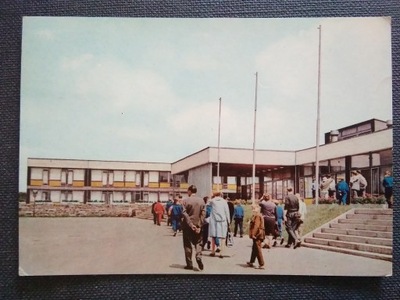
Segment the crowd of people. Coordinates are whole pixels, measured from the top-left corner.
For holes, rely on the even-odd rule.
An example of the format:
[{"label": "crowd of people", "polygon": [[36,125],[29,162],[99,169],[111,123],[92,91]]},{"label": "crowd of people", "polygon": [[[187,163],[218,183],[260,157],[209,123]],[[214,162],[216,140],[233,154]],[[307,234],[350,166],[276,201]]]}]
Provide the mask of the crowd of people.
[{"label": "crowd of people", "polygon": [[[155,225],[160,225],[163,213],[167,213],[167,226],[171,226],[175,237],[180,230],[182,234],[186,266],[183,268],[193,270],[193,254],[199,270],[203,270],[202,252],[207,248],[210,252],[210,256],[223,259],[226,247],[233,246],[232,237],[244,237],[245,210],[242,202],[238,200],[234,202],[220,192],[214,192],[211,197],[199,198],[196,186],[192,185],[188,189],[188,197],[184,199],[178,194],[173,201],[169,200],[164,207],[160,201],[153,204],[152,209]],[[284,244],[283,225],[290,236],[285,247],[297,249],[301,244],[301,226],[304,221],[306,213],[306,206],[299,194],[293,195],[293,188],[288,188],[288,193],[284,201],[273,200],[269,194],[265,194],[252,205],[252,215],[248,222],[248,234],[253,243],[250,259],[246,264],[250,267],[255,267],[254,262],[258,260],[258,269],[264,269],[265,265],[262,250],[264,248],[276,247],[279,240],[280,245]],[[235,227],[231,233],[231,222]]]},{"label": "crowd of people", "polygon": [[[345,205],[350,203],[349,199],[362,198],[366,198],[367,196],[366,190],[368,183],[366,179],[362,174],[360,170],[352,170],[350,179],[348,183],[345,181],[343,177],[337,177],[338,182],[336,184],[334,177],[329,174],[325,175],[322,179],[320,183],[320,197],[325,200],[329,199],[333,199],[334,201],[338,201],[338,204]],[[384,178],[382,182],[382,186],[384,187],[385,197],[389,208],[392,208],[393,202],[393,178],[390,171],[388,169],[385,173]],[[315,180],[313,180],[312,189],[312,196],[314,199],[316,195],[315,186]]]},{"label": "crowd of people", "polygon": [[[198,269],[203,270],[202,252],[206,247],[210,252],[210,256],[224,258],[225,246],[233,246],[233,236],[243,238],[244,234],[245,212],[243,204],[240,200],[232,201],[220,192],[214,192],[211,197],[207,196],[200,198],[197,194],[197,189],[195,185],[191,185],[187,190],[188,197],[184,199],[178,194],[173,201],[169,199],[165,206],[159,201],[153,203],[152,210],[154,224],[160,226],[163,216],[167,213],[167,225],[172,227],[174,238],[178,232],[182,232],[184,252],[186,264],[185,269],[193,270],[193,251]],[[262,248],[270,249],[278,244],[283,245],[285,240],[283,234],[283,227],[287,230],[288,240],[284,247],[296,249],[301,246],[302,231],[307,213],[307,206],[299,193],[294,194],[293,188],[289,187],[284,200],[275,200],[266,192],[259,200],[252,204],[252,215],[248,222],[248,234],[253,243],[249,261],[245,264],[250,267],[255,267],[255,261],[258,261],[257,269],[265,269],[265,264]],[[338,199],[340,204],[347,204],[348,197],[365,197],[365,190],[367,186],[367,182],[360,172],[353,170],[348,184],[343,178],[338,177],[338,184],[330,174],[323,177],[320,186],[321,197]],[[393,178],[390,171],[386,171],[382,183],[389,208],[393,206]],[[234,222],[234,229],[231,233],[231,222]],[[315,198],[315,186],[313,186],[313,195]]]}]

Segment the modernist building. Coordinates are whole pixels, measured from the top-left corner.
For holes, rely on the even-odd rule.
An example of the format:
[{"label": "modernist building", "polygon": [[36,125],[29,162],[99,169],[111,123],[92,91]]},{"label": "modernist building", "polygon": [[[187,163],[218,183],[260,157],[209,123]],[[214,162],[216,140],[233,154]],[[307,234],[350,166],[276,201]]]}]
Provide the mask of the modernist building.
[{"label": "modernist building", "polygon": [[[165,201],[171,196],[178,193],[185,195],[188,184],[195,184],[198,188],[198,195],[203,196],[208,195],[220,185],[219,189],[233,198],[250,199],[252,194],[253,178],[252,174],[253,164],[253,149],[220,148],[208,147],[172,163],[123,162],[51,159],[28,159],[28,201],[46,201],[66,203],[72,202],[120,204],[134,202],[153,202],[158,200]],[[325,134],[325,144],[318,147],[319,175],[330,174],[334,178],[342,177],[349,183],[351,169],[360,170],[368,182],[367,193],[377,196],[383,193],[382,181],[384,172],[392,167],[392,155],[393,135],[391,123],[375,119],[367,121],[329,132]],[[292,186],[305,198],[312,198],[311,184],[315,173],[316,147],[293,151],[255,150],[255,192],[257,197],[264,192],[268,192],[276,199],[283,199],[287,186]],[[217,178],[218,162],[220,178]]]},{"label": "modernist building", "polygon": [[[125,204],[133,202],[153,202],[158,200],[167,201],[169,197],[174,191],[172,184],[171,169],[171,163],[130,162],[60,159],[44,159],[28,158],[28,201],[45,202],[72,203]],[[178,190],[186,190],[188,186],[182,183]]]}]

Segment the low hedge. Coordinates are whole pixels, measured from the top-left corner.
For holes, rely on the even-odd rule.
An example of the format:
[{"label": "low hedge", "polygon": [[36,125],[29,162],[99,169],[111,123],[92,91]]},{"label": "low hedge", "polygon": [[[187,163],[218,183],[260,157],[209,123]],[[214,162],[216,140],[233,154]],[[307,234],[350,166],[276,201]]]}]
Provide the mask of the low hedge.
[{"label": "low hedge", "polygon": [[[382,195],[377,197],[372,196],[364,197],[366,198],[360,197],[351,199],[351,204],[385,204],[387,203],[386,198]],[[330,204],[339,203],[339,200],[334,198],[332,198],[324,199],[320,198],[318,203],[321,204]],[[312,203],[315,204],[315,200],[314,199]]]}]

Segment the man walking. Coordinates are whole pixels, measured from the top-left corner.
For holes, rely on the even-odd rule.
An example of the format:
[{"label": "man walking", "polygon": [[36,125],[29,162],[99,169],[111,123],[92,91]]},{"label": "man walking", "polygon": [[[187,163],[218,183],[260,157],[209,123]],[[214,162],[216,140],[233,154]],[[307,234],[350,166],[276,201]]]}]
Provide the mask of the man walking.
[{"label": "man walking", "polygon": [[156,215],[156,222],[158,226],[161,226],[161,222],[164,212],[164,207],[159,199],[154,206],[154,211]]},{"label": "man walking", "polygon": [[293,194],[293,190],[290,186],[287,190],[288,194],[285,199],[285,204],[284,208],[285,214],[285,223],[287,232],[289,236],[287,245],[284,246],[289,249],[293,243],[295,249],[301,246],[301,241],[297,235],[296,230],[298,227],[300,220],[298,210],[299,212],[299,201],[297,197]]},{"label": "man walking", "polygon": [[200,270],[204,270],[204,266],[201,258],[202,252],[202,236],[201,231],[205,216],[205,204],[202,198],[196,196],[197,190],[197,186],[191,185],[188,189],[188,198],[182,201],[183,211],[182,213],[183,217],[182,229],[183,233],[183,243],[185,255],[186,264],[185,269],[191,270],[193,269],[192,254],[192,244],[195,249],[195,253],[196,261]]}]

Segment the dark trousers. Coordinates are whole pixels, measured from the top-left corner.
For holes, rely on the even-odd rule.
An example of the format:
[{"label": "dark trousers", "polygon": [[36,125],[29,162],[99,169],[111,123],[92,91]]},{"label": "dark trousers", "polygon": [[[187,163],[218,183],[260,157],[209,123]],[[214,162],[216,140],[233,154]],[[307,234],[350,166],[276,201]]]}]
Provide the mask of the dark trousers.
[{"label": "dark trousers", "polygon": [[296,217],[295,216],[296,212],[291,212],[286,215],[287,220],[285,224],[288,235],[289,235],[288,242],[289,245],[294,244],[297,240],[298,242],[299,238],[296,233],[296,231],[298,227],[300,224],[300,219]]},{"label": "dark trousers", "polygon": [[385,187],[385,197],[388,204],[388,208],[392,208],[393,206],[392,200],[393,192],[393,188],[391,187]]},{"label": "dark trousers", "polygon": [[174,216],[171,217],[172,228],[174,232],[176,232],[181,229],[181,224],[180,217]]},{"label": "dark trousers", "polygon": [[157,214],[155,213],[153,213],[153,220],[154,224],[157,224]]},{"label": "dark trousers", "polygon": [[258,239],[253,239],[252,251],[251,254],[250,263],[254,263],[256,258],[257,258],[259,265],[262,266],[264,265],[264,261],[262,251],[261,245],[262,241]]},{"label": "dark trousers", "polygon": [[235,218],[234,220],[235,224],[234,229],[234,235],[235,237],[237,235],[238,227],[239,229],[240,236],[243,236],[243,218]]},{"label": "dark trousers", "polygon": [[190,267],[194,266],[193,265],[192,256],[192,250],[193,252],[192,245],[193,245],[195,250],[195,254],[196,260],[200,260],[201,259],[202,251],[202,233],[196,234],[192,229],[185,226],[183,229],[183,243],[185,255],[186,265]]},{"label": "dark trousers", "polygon": [[209,224],[204,224],[202,228],[202,247],[206,247],[204,246],[206,245],[208,240]]}]

